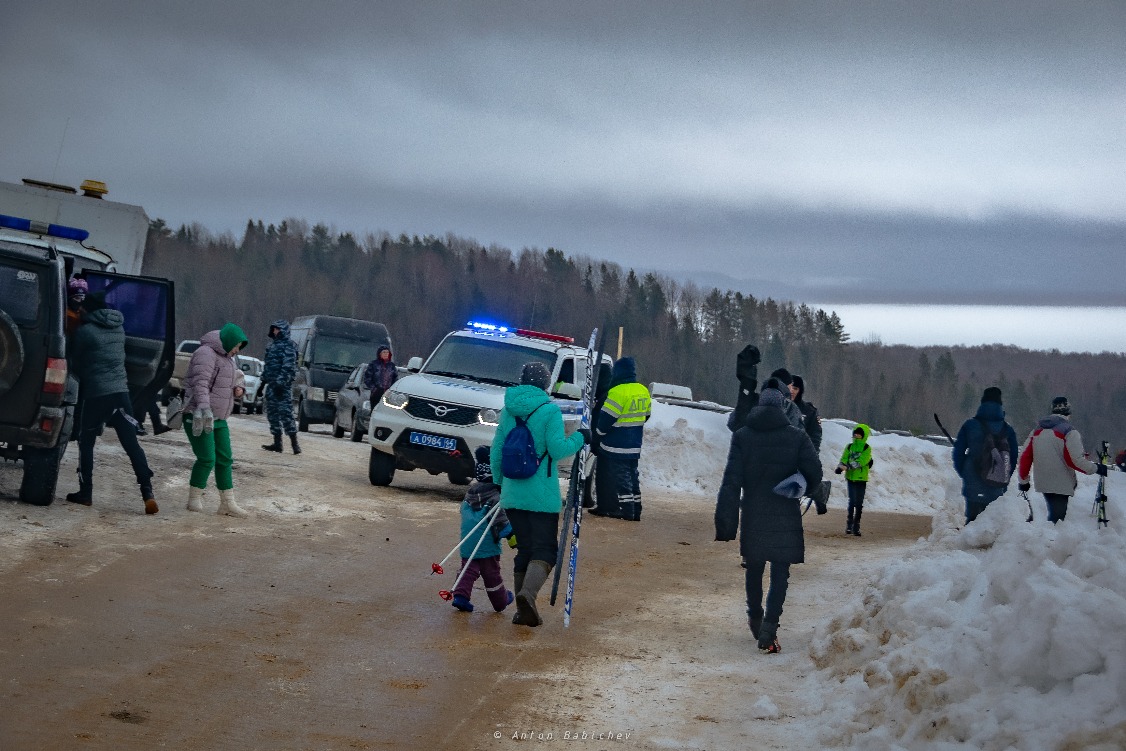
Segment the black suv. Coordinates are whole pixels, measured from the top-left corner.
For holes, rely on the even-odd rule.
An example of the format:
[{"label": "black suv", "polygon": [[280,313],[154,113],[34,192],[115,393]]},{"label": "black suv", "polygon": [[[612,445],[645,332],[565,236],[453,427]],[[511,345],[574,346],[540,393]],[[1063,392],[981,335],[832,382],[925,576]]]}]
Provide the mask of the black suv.
[{"label": "black suv", "polygon": [[0,216],[0,458],[24,462],[19,500],[36,505],[49,505],[54,499],[60,464],[74,426],[74,408],[80,389],[76,379],[69,373],[66,359],[65,308],[67,278],[73,275],[85,278],[91,292],[104,291],[108,305],[123,312],[125,319],[128,381],[135,404],[147,404],[167,380],[173,368],[174,312],[173,285],[169,280],[123,275],[102,271],[113,260],[101,253],[92,253],[73,240],[52,237],[47,228],[28,232],[11,229],[11,217]]}]

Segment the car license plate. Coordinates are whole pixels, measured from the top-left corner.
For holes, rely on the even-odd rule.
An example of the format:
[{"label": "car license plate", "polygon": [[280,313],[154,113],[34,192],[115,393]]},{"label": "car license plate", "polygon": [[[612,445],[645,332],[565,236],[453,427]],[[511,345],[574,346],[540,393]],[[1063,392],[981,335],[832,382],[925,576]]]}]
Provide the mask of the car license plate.
[{"label": "car license plate", "polygon": [[457,447],[457,443],[456,439],[431,435],[412,431],[409,437],[409,443],[449,451],[454,451]]}]

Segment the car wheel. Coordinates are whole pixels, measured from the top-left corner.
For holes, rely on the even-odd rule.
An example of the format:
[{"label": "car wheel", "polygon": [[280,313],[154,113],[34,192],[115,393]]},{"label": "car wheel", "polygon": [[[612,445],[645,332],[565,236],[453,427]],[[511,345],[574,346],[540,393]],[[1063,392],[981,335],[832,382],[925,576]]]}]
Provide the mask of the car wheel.
[{"label": "car wheel", "polygon": [[298,403],[297,413],[298,411],[298,429],[303,432],[308,432],[310,423],[305,413],[303,400]]},{"label": "car wheel", "polygon": [[24,470],[20,491],[20,500],[26,503],[39,506],[48,506],[53,502],[59,474],[61,461],[66,449],[68,441],[65,436],[61,436],[57,445],[53,448],[39,448],[25,447],[23,452]]},{"label": "car wheel", "polygon": [[24,361],[24,349],[19,330],[14,320],[2,310],[0,310],[0,396],[10,390],[22,372]]},{"label": "car wheel", "polygon": [[334,420],[332,431],[333,438],[343,438],[346,431],[342,426],[337,425]]},{"label": "car wheel", "polygon": [[386,486],[391,484],[394,475],[395,467],[395,459],[393,455],[387,454],[373,447],[371,453],[369,460],[369,480],[373,486]]},{"label": "car wheel", "polygon": [[468,485],[472,479],[459,473],[450,472],[446,475],[452,484],[461,486]]},{"label": "car wheel", "polygon": [[354,415],[353,416],[350,438],[352,442],[362,442],[367,432],[358,426]]}]

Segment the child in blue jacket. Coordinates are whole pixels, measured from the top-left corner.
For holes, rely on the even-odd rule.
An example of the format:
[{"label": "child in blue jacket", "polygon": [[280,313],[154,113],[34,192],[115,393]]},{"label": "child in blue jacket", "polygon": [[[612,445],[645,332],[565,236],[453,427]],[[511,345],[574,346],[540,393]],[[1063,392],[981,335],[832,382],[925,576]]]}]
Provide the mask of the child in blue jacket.
[{"label": "child in blue jacket", "polygon": [[[474,607],[471,601],[472,589],[478,578],[482,579],[486,592],[495,611],[500,612],[513,602],[514,596],[504,585],[500,564],[501,554],[500,539],[512,537],[513,533],[505,512],[501,509],[489,526],[478,529],[461,544],[462,567],[465,571],[453,593],[452,606],[463,612],[472,612]],[[476,467],[476,480],[468,489],[460,507],[461,535],[464,539],[494,507],[500,500],[500,486],[493,482],[490,463],[489,447],[481,446],[475,451]]]}]

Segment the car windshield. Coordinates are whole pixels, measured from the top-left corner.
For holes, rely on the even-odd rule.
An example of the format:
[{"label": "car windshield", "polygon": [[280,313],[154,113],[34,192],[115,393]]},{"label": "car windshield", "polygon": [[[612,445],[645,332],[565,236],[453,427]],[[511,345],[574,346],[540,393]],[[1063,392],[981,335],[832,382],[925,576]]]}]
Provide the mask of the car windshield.
[{"label": "car windshield", "polygon": [[457,377],[503,386],[519,385],[523,365],[532,362],[541,362],[551,373],[555,363],[555,356],[553,352],[515,345],[509,340],[499,340],[454,336],[450,336],[443,342],[430,358],[423,371],[430,374]]},{"label": "car windshield", "polygon": [[263,368],[263,364],[255,361],[240,359],[240,368],[245,374],[253,376],[260,376]]},{"label": "car windshield", "polygon": [[181,343],[179,347],[179,351],[183,353],[192,353],[199,348],[201,343],[198,341],[186,341]]},{"label": "car windshield", "polygon": [[375,342],[318,334],[316,337],[310,363],[318,365],[345,366],[346,371],[351,371],[355,366],[369,361],[374,358],[379,345]]}]

